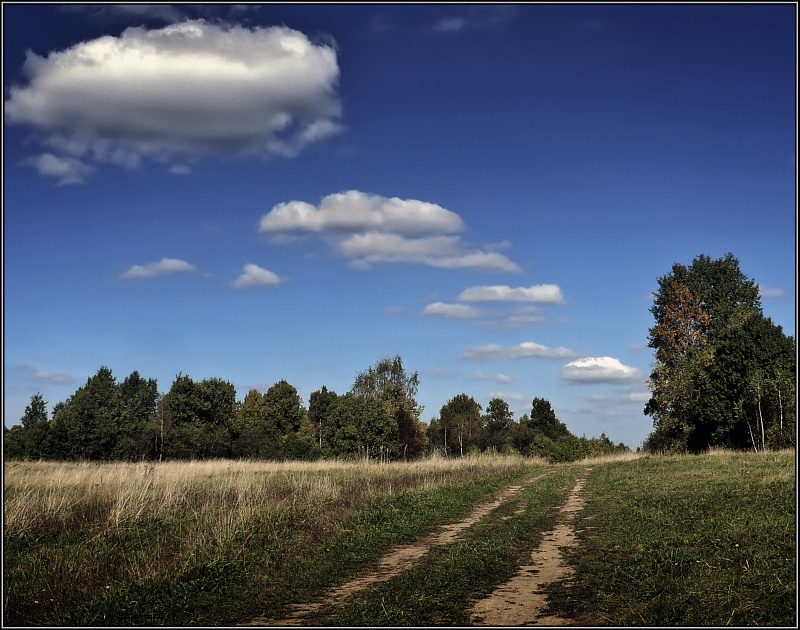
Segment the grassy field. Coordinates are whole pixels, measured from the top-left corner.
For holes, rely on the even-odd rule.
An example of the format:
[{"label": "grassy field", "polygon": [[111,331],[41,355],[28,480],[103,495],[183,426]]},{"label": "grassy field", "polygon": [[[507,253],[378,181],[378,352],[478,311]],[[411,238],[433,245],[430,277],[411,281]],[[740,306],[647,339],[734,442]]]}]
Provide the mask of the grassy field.
[{"label": "grassy field", "polygon": [[[553,472],[522,490],[449,544],[434,547],[410,569],[357,595],[341,607],[320,609],[309,622],[321,625],[467,625],[471,603],[506,581],[557,520],[559,507],[585,463],[555,466],[515,457],[485,457],[395,464],[326,462],[291,464],[222,461],[154,464],[70,464],[9,462],[5,464],[4,625],[231,625],[259,617],[282,618],[292,603],[318,601],[325,591],[367,571],[392,546],[417,540],[443,524],[457,521],[507,486],[541,472]],[[585,487],[586,508],[576,517],[581,548],[567,554],[576,571],[572,580],[549,587],[553,609],[582,623],[617,625],[793,625],[795,620],[795,467],[793,454],[722,454],[694,457],[651,457],[593,462]]]},{"label": "grassy field", "polygon": [[777,453],[716,453],[702,456],[650,457],[595,467],[586,487],[587,505],[578,518],[579,546],[568,553],[568,559],[576,568],[574,579],[550,587],[551,606],[562,614],[567,613],[586,625],[748,626],[753,625],[796,626],[796,521],[795,452]]}]

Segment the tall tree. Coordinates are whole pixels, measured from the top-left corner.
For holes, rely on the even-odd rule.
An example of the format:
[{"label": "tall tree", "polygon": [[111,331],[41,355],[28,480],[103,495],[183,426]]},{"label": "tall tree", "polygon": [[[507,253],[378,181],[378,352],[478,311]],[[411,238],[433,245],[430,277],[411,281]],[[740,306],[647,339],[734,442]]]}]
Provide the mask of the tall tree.
[{"label": "tall tree", "polygon": [[532,399],[531,408],[531,412],[527,424],[530,429],[540,432],[549,438],[555,440],[571,434],[565,424],[558,420],[549,400],[542,398],[536,397]]},{"label": "tall tree", "polygon": [[64,455],[71,459],[97,460],[110,459],[119,435],[119,400],[117,384],[112,372],[108,367],[102,366],[96,374],[88,379],[86,385],[80,388],[70,397],[59,411],[59,423],[63,423],[63,428],[66,434]]},{"label": "tall tree", "polygon": [[[744,275],[732,253],[715,261],[704,255],[696,257],[688,268],[675,263],[670,274],[658,279],[659,288],[651,310],[656,324],[650,329],[649,346],[655,350],[655,363],[648,384],[653,393],[643,412],[654,418],[654,430],[646,445],[653,450],[686,450],[698,452],[715,445],[739,448],[766,446],[769,420],[763,421],[764,393],[768,390],[781,394],[775,421],[780,425],[783,395],[794,390],[794,340],[763,316],[756,283]],[[748,422],[757,426],[753,432]]]},{"label": "tall tree", "polygon": [[308,416],[310,421],[314,426],[320,449],[322,449],[322,445],[324,427],[327,422],[330,407],[337,397],[336,393],[328,390],[324,384],[321,389],[313,392],[309,398]]},{"label": "tall tree", "polygon": [[246,395],[238,410],[234,431],[233,454],[238,457],[261,459],[276,459],[280,456],[281,444],[281,436],[273,418],[269,416],[264,395],[252,388]]},{"label": "tall tree", "polygon": [[502,398],[495,397],[490,400],[487,406],[486,413],[483,418],[484,426],[484,445],[486,449],[502,450],[506,445],[510,445],[511,441],[511,431],[514,426],[513,413],[506,402]]},{"label": "tall tree", "polygon": [[264,395],[264,403],[267,416],[274,424],[282,435],[299,431],[305,413],[303,408],[301,399],[295,387],[283,379],[270,387]]},{"label": "tall tree", "polygon": [[156,379],[143,379],[138,371],[134,371],[119,384],[119,434],[115,448],[111,455],[114,460],[134,460],[155,456],[153,436],[154,435],[157,404],[159,394]]},{"label": "tall tree", "polygon": [[481,418],[482,406],[472,397],[465,393],[461,393],[446,402],[440,409],[438,428],[440,435],[436,435],[447,453],[457,453],[462,457],[481,429]]},{"label": "tall tree", "polygon": [[418,372],[408,375],[403,366],[401,356],[381,360],[373,367],[357,375],[351,391],[355,396],[364,396],[377,398],[387,404],[391,415],[395,419],[400,451],[405,458],[415,458],[421,455],[424,445],[425,434],[419,420],[423,409],[415,399],[419,384]]},{"label": "tall tree", "polygon": [[349,392],[337,398],[330,404],[327,423],[324,428],[324,447],[327,455],[342,456],[365,456],[391,459],[402,455],[399,447],[397,423],[391,412],[390,408],[385,402],[374,396],[358,395]]}]

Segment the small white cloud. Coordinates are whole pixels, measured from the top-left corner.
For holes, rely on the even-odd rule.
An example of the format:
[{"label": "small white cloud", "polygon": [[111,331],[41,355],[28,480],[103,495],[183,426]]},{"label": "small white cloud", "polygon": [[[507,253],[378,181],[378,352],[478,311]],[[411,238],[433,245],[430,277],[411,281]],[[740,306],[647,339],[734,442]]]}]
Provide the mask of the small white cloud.
[{"label": "small white cloud", "polygon": [[462,319],[479,317],[479,311],[470,306],[458,304],[448,304],[440,302],[435,302],[426,306],[422,312],[425,315],[434,315],[452,318],[457,318]]},{"label": "small white cloud", "polygon": [[193,171],[188,165],[182,164],[177,164],[169,168],[169,172],[173,174],[184,175],[189,174]]},{"label": "small white cloud", "polygon": [[784,296],[784,290],[780,288],[767,287],[762,285],[758,285],[759,295],[763,298],[779,298]]},{"label": "small white cloud", "polygon": [[461,31],[483,29],[497,27],[511,19],[517,14],[517,7],[513,5],[495,5],[473,5],[448,7],[449,14],[438,20],[429,27],[430,31],[436,33],[457,33]]},{"label": "small white cloud", "polygon": [[17,365],[16,367],[19,371],[32,377],[36,382],[50,384],[54,384],[58,385],[63,384],[70,384],[76,382],[76,377],[65,373],[51,372],[36,369],[32,366],[25,364]]},{"label": "small white cloud", "polygon": [[624,402],[639,403],[647,403],[650,399],[652,395],[650,392],[627,392],[620,395],[620,399]]},{"label": "small white cloud", "polygon": [[554,284],[544,284],[525,287],[512,287],[505,285],[481,286],[473,286],[463,291],[457,299],[464,302],[501,301],[512,302],[529,302],[559,304],[563,303],[564,299],[559,286]]},{"label": "small white cloud", "polygon": [[578,383],[613,383],[641,378],[641,373],[635,368],[623,364],[617,359],[610,357],[586,357],[568,363],[562,370],[562,377],[566,380]]},{"label": "small white cloud", "polygon": [[517,403],[524,402],[528,399],[525,395],[518,393],[509,393],[501,391],[492,391],[487,394],[488,399],[498,398],[503,400],[507,402],[511,401]]},{"label": "small white cloud", "polygon": [[69,384],[75,382],[76,378],[68,374],[60,373],[51,373],[43,371],[37,371],[34,375],[35,379],[40,382],[54,384]]},{"label": "small white cloud", "polygon": [[175,273],[179,273],[196,272],[196,267],[185,261],[177,259],[163,258],[161,261],[144,265],[135,265],[121,275],[122,279],[148,278]]},{"label": "small white cloud", "polygon": [[473,360],[486,360],[532,358],[570,358],[575,356],[574,352],[564,347],[551,348],[534,342],[524,342],[514,346],[503,346],[496,344],[489,344],[470,348],[462,354],[462,358]]},{"label": "small white cloud", "polygon": [[283,280],[273,272],[253,264],[249,263],[244,265],[243,272],[233,283],[233,286],[240,289],[261,287],[278,285]]},{"label": "small white cloud", "polygon": [[36,157],[28,159],[24,163],[37,169],[41,175],[58,179],[58,185],[80,184],[85,183],[86,179],[95,169],[89,165],[76,158],[70,157],[60,157],[53,154],[54,153],[47,152]]},{"label": "small white cloud", "polygon": [[442,19],[430,27],[433,32],[457,32],[465,28],[467,24],[467,20],[462,17],[448,17]]},{"label": "small white cloud", "polygon": [[480,371],[473,374],[469,377],[471,380],[482,381],[492,381],[505,384],[511,383],[516,380],[512,377],[504,374],[500,374],[495,376]]}]

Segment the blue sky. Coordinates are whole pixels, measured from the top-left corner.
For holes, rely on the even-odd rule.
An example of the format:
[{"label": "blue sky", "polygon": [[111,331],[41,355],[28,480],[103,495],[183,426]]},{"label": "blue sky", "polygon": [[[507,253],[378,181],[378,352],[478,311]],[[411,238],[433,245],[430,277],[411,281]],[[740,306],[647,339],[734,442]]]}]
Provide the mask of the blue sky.
[{"label": "blue sky", "polygon": [[234,382],[239,397],[285,378],[305,400],[322,385],[344,394],[360,371],[395,353],[420,377],[419,399],[426,422],[451,398],[465,391],[485,407],[492,396],[504,397],[519,418],[534,397],[547,398],[572,432],[639,445],[653,426],[642,412],[653,355],[646,345],[655,280],[698,255],[736,255],[743,272],[761,285],[764,313],[795,335],[796,89],[796,7],[792,5],[491,5],[123,6],[4,5],[4,422],[16,425],[32,395],[41,391],[52,409],[106,364],[120,380],[136,369],[166,392],[179,371],[197,380],[214,376]]}]

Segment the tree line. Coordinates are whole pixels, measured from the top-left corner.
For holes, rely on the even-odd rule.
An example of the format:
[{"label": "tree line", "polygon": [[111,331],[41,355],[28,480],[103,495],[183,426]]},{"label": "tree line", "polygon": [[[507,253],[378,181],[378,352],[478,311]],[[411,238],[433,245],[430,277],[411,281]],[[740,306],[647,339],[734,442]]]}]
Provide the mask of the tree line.
[{"label": "tree line", "polygon": [[4,430],[4,456],[9,459],[152,461],[216,458],[245,458],[271,460],[311,460],[324,457],[380,459],[384,461],[411,460],[432,452],[451,457],[489,451],[538,455],[565,462],[590,455],[629,450],[623,444],[615,445],[607,438],[577,438],[557,419],[547,399],[533,399],[531,412],[516,421],[505,400],[492,398],[484,414],[481,405],[464,393],[447,402],[427,426],[420,421],[423,409],[415,399],[420,381],[417,373],[407,374],[399,356],[382,360],[357,376],[349,392],[339,395],[323,386],[311,394],[306,408],[294,386],[281,379],[264,393],[252,388],[239,403],[234,385],[217,377],[196,381],[184,374],[177,375],[168,392],[160,395],[155,379],[144,379],[136,370],[120,383],[105,365],[67,400],[56,404],[50,417],[42,394],[33,395],[19,425]]},{"label": "tree line", "polygon": [[650,310],[656,322],[649,332],[649,347],[655,349],[655,362],[648,384],[653,393],[643,412],[653,417],[654,429],[645,443],[646,449],[655,452],[700,452],[712,447],[761,451],[795,446],[796,422],[795,403],[796,341],[762,313],[758,285],[740,271],[738,259],[729,253],[716,261],[705,255],[698,255],[689,266],[675,263],[670,273],[658,279],[659,287]]}]

